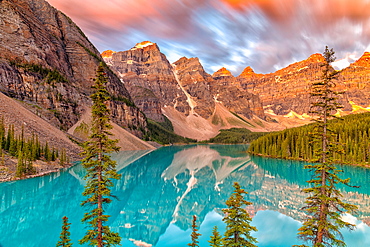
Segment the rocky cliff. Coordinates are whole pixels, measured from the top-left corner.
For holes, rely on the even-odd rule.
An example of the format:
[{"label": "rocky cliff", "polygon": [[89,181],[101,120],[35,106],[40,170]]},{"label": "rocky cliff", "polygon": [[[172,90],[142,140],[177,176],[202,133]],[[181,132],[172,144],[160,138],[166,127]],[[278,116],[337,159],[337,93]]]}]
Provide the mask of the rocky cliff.
[{"label": "rocky cliff", "polygon": [[310,105],[309,94],[310,86],[313,81],[320,80],[321,74],[321,65],[324,61],[323,55],[318,54],[314,54],[307,59],[290,65],[287,67],[272,73],[263,75],[254,73],[254,72],[249,66],[238,77],[242,86],[249,91],[259,95],[264,106],[265,110],[270,110],[276,114],[281,115],[287,114],[291,111],[301,114],[308,113]]},{"label": "rocky cliff", "polygon": [[212,76],[205,72],[198,58],[182,58],[170,65],[165,55],[160,52],[159,47],[154,43],[145,40],[128,51],[118,52],[107,51],[102,54],[105,60],[112,70],[117,72],[132,96],[135,103],[148,117],[158,121],[163,121],[162,113],[170,119],[174,127],[176,133],[184,136],[201,140],[214,136],[220,128],[238,127],[251,127],[247,120],[256,116],[264,118],[262,105],[258,97],[242,88],[238,80],[232,76],[230,72],[223,68]]},{"label": "rocky cliff", "polygon": [[355,112],[359,111],[368,111],[366,109],[370,104],[370,87],[369,83],[370,79],[370,52],[365,52],[358,60],[353,63],[348,67],[340,71],[338,79],[340,83],[339,85],[341,90],[345,92],[344,96],[349,104],[351,106],[347,106],[346,110],[351,110]]},{"label": "rocky cliff", "polygon": [[[151,42],[147,41],[138,44],[128,51],[113,53],[110,61],[111,67],[120,77],[124,84],[130,92],[136,105],[141,108],[146,115],[151,118],[158,121],[163,121],[163,117],[160,109],[163,106],[170,106],[183,113],[188,114],[189,110],[189,106],[186,102],[186,96],[179,86],[177,82],[171,65],[166,58],[160,51],[157,45]],[[109,61],[106,56],[105,61]]]},{"label": "rocky cliff", "polygon": [[[103,61],[98,51],[73,21],[61,12],[52,7],[45,0],[2,0],[0,6],[0,90],[7,95],[29,103],[29,108],[40,116],[62,129],[66,130],[78,121],[79,117],[91,103],[89,96],[91,92],[92,79],[99,63]],[[134,105],[128,91],[114,73],[107,68],[106,71],[109,82],[107,86],[113,98],[110,104],[114,121],[124,127],[135,126],[139,128],[145,128],[146,124],[145,117]]]},{"label": "rocky cliff", "polygon": [[[322,70],[324,59],[321,54],[313,54],[308,59],[292,64],[287,67],[270,74],[256,74],[249,66],[238,77],[243,88],[258,95],[263,103],[265,112],[274,113],[274,114],[300,117],[304,114],[309,113],[310,103],[310,88],[313,82],[321,80]],[[357,61],[348,67],[338,72],[338,76],[335,90],[344,93],[338,96],[338,100],[344,107],[342,111],[350,113],[358,110],[365,111],[369,104],[370,96],[370,89],[368,85],[370,68],[370,53],[367,52]]]},{"label": "rocky cliff", "polygon": [[[132,95],[136,104],[151,118],[160,121],[162,112],[170,119],[174,126],[176,133],[193,138],[201,139],[213,136],[220,128],[245,127],[255,131],[265,131],[278,130],[309,123],[311,119],[309,115],[311,103],[310,93],[312,83],[321,80],[324,57],[320,54],[314,54],[305,60],[294,63],[273,73],[265,74],[256,74],[249,65],[239,76],[235,77],[224,67],[217,71],[212,75],[206,73],[198,58],[189,58],[183,57],[171,65],[155,43],[147,41],[138,44],[128,51],[120,52],[107,51],[103,53],[105,61],[118,73]],[[338,100],[344,107],[340,114],[346,114],[354,112],[368,111],[368,104],[370,97],[370,91],[368,86],[370,65],[370,53],[366,52],[360,59],[345,69],[338,72],[335,91],[344,92],[338,96]]]},{"label": "rocky cliff", "polygon": [[248,119],[252,119],[254,115],[264,120],[265,116],[263,110],[262,103],[260,98],[258,94],[254,94],[242,87],[241,83],[239,78],[235,78],[227,69],[223,68],[214,73],[213,77],[215,81],[212,86],[213,95],[217,95],[217,101],[221,101],[226,108],[230,109],[231,112],[247,117]]}]

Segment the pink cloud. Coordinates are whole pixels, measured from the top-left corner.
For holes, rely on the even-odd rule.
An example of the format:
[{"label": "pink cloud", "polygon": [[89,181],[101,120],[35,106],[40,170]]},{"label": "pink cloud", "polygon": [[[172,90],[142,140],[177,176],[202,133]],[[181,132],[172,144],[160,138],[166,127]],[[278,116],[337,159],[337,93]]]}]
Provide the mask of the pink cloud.
[{"label": "pink cloud", "polygon": [[[65,13],[76,22],[99,49],[111,49],[120,50],[132,48],[138,41],[149,40],[159,43],[162,51],[169,57],[171,52],[184,56],[198,56],[206,68],[227,66],[236,67],[238,71],[231,71],[237,75],[244,67],[251,65],[258,72],[271,72],[276,69],[286,66],[292,62],[305,59],[311,54],[323,51],[326,44],[336,50],[338,58],[343,58],[348,53],[360,56],[370,43],[370,2],[366,0],[305,0],[301,1],[293,0],[111,0],[107,1],[93,0],[78,1],[74,0],[48,0],[51,4]],[[248,51],[248,56],[241,54],[238,50]],[[239,57],[238,62],[233,59]]]},{"label": "pink cloud", "polygon": [[[327,20],[346,17],[355,20],[369,19],[370,10],[370,2],[366,0],[310,0],[305,2],[307,8],[306,11],[310,11],[313,18],[319,18],[317,19]],[[290,0],[221,0],[222,2],[239,11],[254,7],[258,7],[267,16],[272,19],[277,20],[281,19],[285,20],[294,17],[294,13],[302,1]]]},{"label": "pink cloud", "polygon": [[173,30],[180,29],[185,30],[191,23],[191,16],[194,9],[203,5],[204,1],[189,0],[187,1],[160,0],[127,0],[123,1],[117,0],[104,1],[96,0],[87,0],[83,1],[69,0],[48,0],[50,4],[69,15],[77,24],[81,25],[84,30],[93,30],[97,28],[101,29],[104,28],[112,30],[118,30],[124,32],[131,28],[142,30],[148,30],[161,35],[168,36],[168,29],[172,29],[173,35],[179,35]]}]

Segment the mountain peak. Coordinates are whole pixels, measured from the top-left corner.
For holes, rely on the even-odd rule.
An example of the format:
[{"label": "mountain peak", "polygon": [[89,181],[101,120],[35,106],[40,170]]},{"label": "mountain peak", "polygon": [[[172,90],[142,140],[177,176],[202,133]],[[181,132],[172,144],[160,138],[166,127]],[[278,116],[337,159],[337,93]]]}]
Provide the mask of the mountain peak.
[{"label": "mountain peak", "polygon": [[105,58],[111,58],[114,53],[117,53],[115,51],[109,50],[105,50],[107,51],[103,51],[101,54],[102,57]]},{"label": "mountain peak", "polygon": [[256,74],[253,69],[249,66],[245,68],[239,76],[242,77],[249,77],[255,75],[256,75]]},{"label": "mountain peak", "polygon": [[322,54],[318,53],[314,53],[316,54],[313,54],[310,56],[309,57],[307,60],[313,62],[324,62],[325,60],[325,59]]},{"label": "mountain peak", "polygon": [[224,67],[222,67],[222,68],[215,72],[212,76],[215,77],[232,76],[233,76],[230,71],[229,71]]},{"label": "mountain peak", "polygon": [[199,59],[200,58],[194,57],[188,58],[184,56],[185,57],[181,57],[180,59],[173,63],[173,64],[177,66],[178,65],[182,65],[186,64],[187,67],[190,64],[194,65],[198,65],[201,66]]},{"label": "mountain peak", "polygon": [[178,64],[187,62],[189,59],[186,57],[184,56],[182,57],[175,62],[174,63],[176,66]]},{"label": "mountain peak", "polygon": [[370,52],[365,52],[359,59],[352,64],[351,65],[351,66],[360,67],[370,67]]},{"label": "mountain peak", "polygon": [[157,44],[149,41],[145,41],[138,43],[130,50],[145,49],[154,49],[158,48]]}]

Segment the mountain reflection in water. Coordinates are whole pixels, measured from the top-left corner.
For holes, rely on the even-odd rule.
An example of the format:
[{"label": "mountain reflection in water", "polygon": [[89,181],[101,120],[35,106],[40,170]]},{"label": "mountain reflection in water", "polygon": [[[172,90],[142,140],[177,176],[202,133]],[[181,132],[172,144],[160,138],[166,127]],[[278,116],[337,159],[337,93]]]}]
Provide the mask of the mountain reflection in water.
[{"label": "mountain reflection in water", "polygon": [[[252,223],[260,230],[253,235],[258,238],[259,246],[290,246],[297,243],[296,234],[303,214],[301,210],[306,195],[300,192],[310,177],[300,162],[251,157],[245,153],[246,145],[190,145],[165,147],[152,151],[125,151],[112,155],[118,163],[117,167],[122,177],[114,186],[113,193],[118,197],[107,208],[110,226],[122,236],[122,246],[186,246],[190,241],[192,215],[197,215],[201,233],[200,242],[201,246],[209,246],[208,242],[213,226],[217,225],[222,232],[225,228],[222,219],[222,209],[233,190],[232,184],[236,181],[249,193],[245,199],[254,203],[246,209],[254,217]],[[84,212],[80,205],[84,183],[84,171],[79,164],[68,170],[43,177],[14,182],[0,183],[1,198],[0,205],[0,246],[5,247],[17,245],[30,247],[35,246],[55,246],[60,234],[61,218],[65,215],[70,218],[72,239],[77,245],[77,240],[82,237],[85,231],[84,226],[80,222]],[[361,185],[360,189],[348,187],[342,188],[344,196],[349,202],[359,205],[359,211],[355,216],[344,215],[347,220],[358,225],[358,230],[351,233],[344,231],[345,240],[348,246],[370,246],[370,229],[364,222],[370,222],[369,170],[357,167],[345,166],[343,177],[351,177],[352,185]]]}]

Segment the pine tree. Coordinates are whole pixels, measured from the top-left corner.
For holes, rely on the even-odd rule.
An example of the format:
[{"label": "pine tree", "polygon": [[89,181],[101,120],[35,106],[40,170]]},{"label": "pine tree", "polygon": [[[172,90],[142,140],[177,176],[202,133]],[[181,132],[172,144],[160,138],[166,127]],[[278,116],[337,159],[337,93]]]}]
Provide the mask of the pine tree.
[{"label": "pine tree", "polygon": [[44,152],[44,156],[45,160],[49,162],[50,160],[51,162],[51,155],[49,147],[48,142],[46,142],[44,147],[44,151],[42,152]]},{"label": "pine tree", "polygon": [[38,159],[37,148],[37,144],[35,139],[35,135],[33,133],[32,136],[30,143],[31,143],[30,149],[31,155],[30,153],[31,157],[31,160],[34,161]]},{"label": "pine tree", "polygon": [[53,146],[51,156],[51,161],[55,161],[56,160],[56,156],[55,149]]},{"label": "pine tree", "polygon": [[226,202],[227,207],[229,208],[221,210],[225,213],[223,220],[226,224],[226,231],[224,235],[223,242],[224,246],[231,247],[255,247],[254,243],[257,243],[257,239],[251,236],[251,231],[257,231],[257,228],[250,225],[250,223],[252,220],[247,211],[243,209],[243,205],[247,206],[253,204],[244,199],[243,194],[247,194],[240,186],[236,181],[234,185],[235,191],[231,196]]},{"label": "pine tree", "polygon": [[11,125],[9,128],[8,132],[10,132],[10,138],[9,153],[13,156],[17,156],[17,153],[18,141],[15,137],[14,132],[14,125]]},{"label": "pine tree", "polygon": [[18,177],[22,177],[25,173],[26,170],[25,163],[23,156],[23,152],[19,152],[18,155],[18,161],[16,171],[16,176]]},{"label": "pine tree", "polygon": [[350,179],[341,179],[338,175],[341,171],[336,168],[333,163],[333,155],[340,150],[334,139],[332,132],[328,127],[328,121],[340,106],[336,101],[338,93],[334,91],[336,74],[329,64],[335,61],[334,53],[333,49],[326,48],[324,54],[325,62],[323,66],[322,80],[313,84],[311,96],[314,100],[311,108],[313,113],[318,116],[315,132],[313,135],[313,142],[317,144],[315,152],[316,160],[313,160],[314,164],[305,165],[305,168],[314,172],[312,179],[308,181],[311,187],[303,190],[304,192],[309,194],[306,200],[306,206],[302,208],[306,211],[307,217],[304,222],[298,233],[300,238],[311,243],[313,247],[332,246],[346,246],[342,239],[340,229],[344,227],[353,229],[354,225],[346,222],[341,219],[341,214],[354,211],[356,206],[343,202],[341,192],[336,188],[337,184],[344,184],[348,185]]},{"label": "pine tree", "polygon": [[40,159],[41,155],[41,147],[39,139],[37,134],[36,136],[35,141],[35,147],[36,159]]},{"label": "pine tree", "polygon": [[62,149],[59,160],[59,164],[63,166],[66,162],[66,153],[65,149]]},{"label": "pine tree", "polygon": [[5,150],[9,150],[11,145],[12,141],[14,141],[14,127],[13,125],[9,125],[7,135],[5,142],[4,148]]},{"label": "pine tree", "polygon": [[110,112],[106,104],[110,98],[108,92],[105,87],[106,79],[102,64],[98,67],[94,86],[95,92],[90,96],[93,102],[92,111],[92,125],[91,134],[88,141],[84,143],[84,148],[82,164],[87,172],[85,179],[87,182],[83,195],[88,198],[80,204],[93,209],[84,215],[82,221],[90,225],[90,229],[86,233],[86,234],[80,241],[81,244],[86,243],[100,247],[120,244],[121,239],[118,233],[112,232],[109,227],[105,225],[108,220],[109,216],[105,214],[104,205],[111,202],[112,193],[110,189],[113,185],[112,179],[119,179],[119,175],[116,171],[116,162],[111,160],[108,154],[114,151],[118,151],[118,147],[116,147],[117,140],[113,140],[109,139],[110,132],[109,131],[112,127],[109,121],[109,116]]},{"label": "pine tree", "polygon": [[0,120],[0,149],[6,148],[5,147],[5,139],[6,141],[5,134],[5,129],[4,118],[2,115],[2,118]]},{"label": "pine tree", "polygon": [[192,225],[192,229],[191,238],[192,242],[188,244],[188,246],[197,247],[199,247],[198,243],[199,243],[198,239],[201,234],[196,231],[198,231],[197,227],[196,222],[197,217],[194,214],[193,216]]},{"label": "pine tree", "polygon": [[21,131],[21,135],[19,139],[19,149],[17,150],[22,150],[24,146],[25,142],[24,131],[24,126],[22,123]]},{"label": "pine tree", "polygon": [[212,236],[211,236],[209,241],[207,242],[209,242],[211,247],[221,247],[222,245],[222,236],[219,234],[217,226],[214,226],[212,233]]},{"label": "pine tree", "polygon": [[71,247],[72,245],[70,237],[70,233],[69,231],[71,223],[68,223],[68,217],[65,216],[62,218],[63,220],[62,230],[60,235],[60,239],[56,245],[56,247]]},{"label": "pine tree", "polygon": [[25,160],[25,170],[27,171],[25,171],[27,175],[29,175],[36,174],[36,170],[34,166],[33,165],[31,154],[29,150],[26,151]]}]

